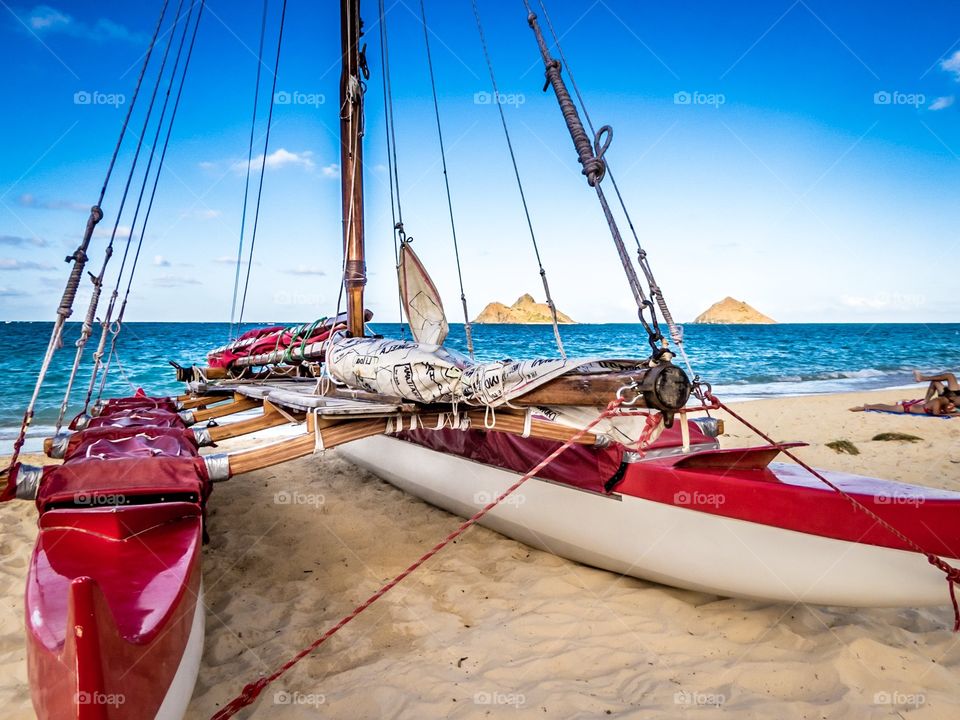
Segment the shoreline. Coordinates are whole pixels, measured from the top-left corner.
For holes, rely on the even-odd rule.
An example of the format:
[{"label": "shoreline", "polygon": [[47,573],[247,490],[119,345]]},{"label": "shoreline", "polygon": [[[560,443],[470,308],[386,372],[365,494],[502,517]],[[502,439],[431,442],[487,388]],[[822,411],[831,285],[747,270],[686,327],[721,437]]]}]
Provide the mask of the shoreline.
[{"label": "shoreline", "polygon": [[[679,590],[586,567],[530,548],[478,526],[428,564],[268,690],[248,714],[251,718],[445,717],[466,718],[506,715],[523,719],[580,717],[673,718],[692,707],[704,718],[727,716],[780,719],[886,717],[951,718],[960,713],[956,681],[960,660],[945,583],[943,608],[862,610],[736,600]],[[260,673],[269,673],[459,523],[455,518],[349,465],[333,451],[218,483],[209,503],[210,544],[204,548],[207,623],[205,651],[188,718],[207,718]],[[799,455],[816,466],[960,491],[960,420],[847,412],[855,404],[902,399],[905,388],[741,401],[730,404],[778,440],[807,440]],[[35,535],[36,512],[31,503],[11,503],[0,510],[0,702],[12,720],[32,718],[23,647],[23,585]],[[723,446],[749,445],[757,439],[727,418]],[[873,441],[879,432],[904,432],[921,438],[916,443]],[[835,453],[825,443],[845,438],[862,451],[856,456]],[[275,500],[281,492],[316,499],[313,503],[289,504]]]}]

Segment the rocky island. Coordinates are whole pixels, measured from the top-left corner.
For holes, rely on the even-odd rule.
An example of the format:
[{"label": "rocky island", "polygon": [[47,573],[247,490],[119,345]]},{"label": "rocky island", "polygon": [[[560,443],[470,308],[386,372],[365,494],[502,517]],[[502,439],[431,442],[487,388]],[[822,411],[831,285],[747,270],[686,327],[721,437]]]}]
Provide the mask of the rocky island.
[{"label": "rocky island", "polygon": [[714,304],[694,320],[693,324],[776,324],[775,320],[761,313],[745,302],[737,300],[729,296]]},{"label": "rocky island", "polygon": [[[550,308],[546,303],[537,303],[530,294],[523,294],[511,307],[499,302],[489,303],[473,322],[479,324],[547,324],[552,323]],[[564,324],[575,324],[574,320],[558,310],[557,315],[558,322]]]}]

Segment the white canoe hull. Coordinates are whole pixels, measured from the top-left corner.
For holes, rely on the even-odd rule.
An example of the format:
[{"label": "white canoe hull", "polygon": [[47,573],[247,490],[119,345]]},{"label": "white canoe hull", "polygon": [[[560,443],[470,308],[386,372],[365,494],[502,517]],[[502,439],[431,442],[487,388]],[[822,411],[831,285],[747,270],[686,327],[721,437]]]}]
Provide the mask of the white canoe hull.
[{"label": "white canoe hull", "polygon": [[187,643],[171,684],[156,715],[154,720],[179,720],[186,715],[186,711],[192,697],[202,658],[205,632],[205,608],[202,582],[197,598]]},{"label": "white canoe hull", "polygon": [[[533,478],[518,490],[516,496],[491,511],[480,523],[522,543],[584,564],[667,585],[724,596],[799,603],[861,607],[907,607],[938,606],[950,602],[944,575],[916,553],[818,536],[618,494],[603,495]],[[468,518],[520,478],[518,474],[389,437],[376,436],[339,447],[338,454],[411,494],[457,515]]]}]

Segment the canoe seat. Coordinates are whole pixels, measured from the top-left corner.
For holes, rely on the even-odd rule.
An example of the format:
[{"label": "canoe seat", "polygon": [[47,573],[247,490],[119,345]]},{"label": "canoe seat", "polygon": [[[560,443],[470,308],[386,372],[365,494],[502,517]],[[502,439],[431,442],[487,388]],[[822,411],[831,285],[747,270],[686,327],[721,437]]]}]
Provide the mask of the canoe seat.
[{"label": "canoe seat", "polygon": [[161,457],[129,457],[104,460],[94,458],[75,460],[59,466],[45,468],[36,499],[37,507],[41,514],[53,508],[85,508],[132,505],[160,502],[185,501],[202,505],[209,495],[211,488],[203,459],[198,457]]}]

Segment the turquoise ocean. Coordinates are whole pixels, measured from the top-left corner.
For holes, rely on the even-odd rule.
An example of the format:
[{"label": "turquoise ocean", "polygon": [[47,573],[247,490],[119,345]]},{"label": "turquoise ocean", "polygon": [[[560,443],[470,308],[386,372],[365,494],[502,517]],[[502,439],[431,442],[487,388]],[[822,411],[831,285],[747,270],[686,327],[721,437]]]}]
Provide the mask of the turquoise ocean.
[{"label": "turquoise ocean", "polygon": [[[726,326],[686,325],[685,344],[694,371],[711,384],[719,396],[728,400],[874,389],[911,385],[913,368],[960,370],[960,324],[784,324],[760,326]],[[182,393],[168,360],[185,365],[203,364],[207,351],[228,341],[229,327],[224,323],[130,323],[126,323],[120,337],[105,396],[125,396],[139,386],[155,396]],[[0,325],[0,341],[4,350],[0,364],[0,454],[5,453],[17,430],[33,388],[51,328],[49,322],[10,322]],[[568,356],[645,357],[649,352],[644,332],[638,324],[582,324],[560,328]],[[473,327],[477,357],[484,360],[557,356],[550,326],[481,325]],[[74,342],[79,335],[80,323],[69,323],[66,329],[63,348],[57,353],[41,396],[32,432],[33,446],[52,429],[75,352]],[[88,343],[68,417],[79,411],[89,382],[92,354],[98,334]],[[452,325],[447,345],[465,352],[463,325]],[[373,331],[392,337],[402,336],[400,324],[372,324]]]}]

